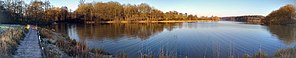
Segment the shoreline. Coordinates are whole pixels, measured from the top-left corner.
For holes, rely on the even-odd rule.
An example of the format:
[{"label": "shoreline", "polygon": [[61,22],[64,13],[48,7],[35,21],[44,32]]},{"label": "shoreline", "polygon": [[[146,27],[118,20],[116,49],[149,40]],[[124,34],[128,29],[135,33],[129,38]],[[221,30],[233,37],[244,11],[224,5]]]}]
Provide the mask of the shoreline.
[{"label": "shoreline", "polygon": [[84,22],[87,23],[93,24],[96,23],[181,23],[190,22],[188,23],[193,22],[217,22],[219,21],[211,20],[171,20],[169,21],[102,21],[98,22],[90,21]]},{"label": "shoreline", "polygon": [[[101,21],[97,22],[93,21],[77,22],[73,23],[69,22],[55,22],[48,24],[36,24],[39,25],[49,25],[62,24],[66,23],[75,24],[97,24],[112,23],[186,23],[201,22],[218,22],[222,20],[169,20],[167,21]],[[26,25],[24,24],[15,24],[18,25]],[[10,24],[8,23],[1,23],[4,24]]]},{"label": "shoreline", "polygon": [[88,48],[85,43],[75,42],[77,41],[70,38],[70,37],[64,34],[58,33],[51,30],[45,29],[47,28],[42,28],[38,27],[38,31],[40,32],[41,42],[41,46],[45,49],[43,50],[44,54],[43,57],[58,58],[75,58],[79,57],[96,58],[113,58],[113,55],[109,54],[111,53],[106,52],[102,49],[96,48]]}]

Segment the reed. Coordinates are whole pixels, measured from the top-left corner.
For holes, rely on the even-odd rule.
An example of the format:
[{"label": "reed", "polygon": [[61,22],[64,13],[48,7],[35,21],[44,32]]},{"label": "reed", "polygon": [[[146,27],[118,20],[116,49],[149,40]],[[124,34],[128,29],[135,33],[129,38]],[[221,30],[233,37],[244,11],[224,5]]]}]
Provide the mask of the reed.
[{"label": "reed", "polygon": [[296,47],[292,48],[281,49],[277,50],[277,51],[274,56],[274,57],[281,58],[291,58],[296,57]]},{"label": "reed", "polygon": [[26,35],[24,34],[28,31],[22,27],[18,27],[16,28],[11,28],[3,32],[0,37],[0,57],[2,56],[7,57],[11,57],[14,53],[15,55],[14,51],[15,52],[17,48],[20,43],[20,39],[21,41],[24,37]]},{"label": "reed", "polygon": [[[105,57],[103,58],[108,57],[110,57],[107,55],[111,55],[110,54],[106,52],[101,49],[92,49],[87,47],[85,43],[77,42],[75,41],[77,40],[73,40],[66,36],[58,33],[53,32],[50,30],[45,29],[43,28],[39,28],[40,32],[41,31],[42,43],[44,43],[43,46],[45,48],[44,52],[45,56],[49,58],[58,57],[71,57],[86,58],[84,57],[89,58],[93,58],[93,57],[98,58]],[[58,49],[54,51],[53,51],[52,47]],[[58,55],[60,54],[67,54],[65,55]],[[54,45],[50,47],[46,47],[49,46],[52,45]],[[58,52],[61,51],[63,52]]]}]

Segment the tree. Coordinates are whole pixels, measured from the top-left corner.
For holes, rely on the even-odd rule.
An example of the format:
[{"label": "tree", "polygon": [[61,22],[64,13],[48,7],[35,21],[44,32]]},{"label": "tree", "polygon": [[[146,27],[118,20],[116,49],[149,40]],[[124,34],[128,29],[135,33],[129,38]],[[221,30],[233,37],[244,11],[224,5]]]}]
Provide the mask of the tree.
[{"label": "tree", "polygon": [[263,23],[266,24],[274,24],[278,25],[291,24],[295,24],[296,22],[296,17],[295,19],[296,11],[295,13],[296,9],[295,6],[291,4],[287,4],[289,5],[284,6],[277,10],[272,12],[268,15],[267,15],[265,19],[263,19]]},{"label": "tree", "polygon": [[123,5],[123,9],[125,9],[123,11],[124,15],[124,19],[127,20],[135,20],[138,14],[139,14],[138,9],[136,5],[126,4],[128,5]]},{"label": "tree", "polygon": [[87,3],[85,4],[80,4],[78,8],[75,12],[81,17],[83,17],[83,20],[86,21],[92,20],[91,17],[92,17],[91,13],[93,12],[93,5],[91,3]]},{"label": "tree", "polygon": [[60,14],[61,18],[59,18],[63,21],[65,21],[68,17],[69,13],[68,12],[68,8],[65,6],[64,6],[60,8]]},{"label": "tree", "polygon": [[44,12],[44,8],[43,10],[44,3],[41,1],[35,1],[31,2],[32,3],[28,6],[30,7],[27,7],[26,12],[27,14],[26,15],[30,18],[35,20],[39,20],[43,18]]},{"label": "tree", "polygon": [[221,19],[217,16],[213,16],[209,19],[216,21],[219,21]]},{"label": "tree", "polygon": [[111,17],[110,18],[114,20],[121,20],[119,19],[123,18],[124,14],[123,13],[123,7],[119,2],[115,2],[111,1],[112,2],[108,2],[106,3],[110,6],[108,6]]},{"label": "tree", "polygon": [[194,16],[190,14],[187,18],[189,20],[194,20],[196,18]]},{"label": "tree", "polygon": [[[118,3],[118,2],[111,1],[109,2],[104,2],[86,3],[81,3],[78,8],[74,13],[76,18],[76,19],[80,20],[79,19],[86,21],[98,22],[101,21],[117,21],[121,20],[132,21],[150,21],[167,20],[187,20],[187,19],[189,15],[186,13],[180,13],[176,11],[170,11],[165,13],[148,5],[149,4],[144,3],[138,4],[140,5],[122,4]],[[195,15],[191,15],[190,18],[192,20],[198,20],[199,18]],[[201,19],[205,20],[210,20],[210,18],[206,17]],[[216,19],[219,20],[215,17],[214,17],[216,21]]]},{"label": "tree", "polygon": [[150,18],[145,16],[148,16],[150,12],[151,13],[153,9],[153,8],[149,6],[149,5],[145,3],[140,3],[142,4],[138,5],[138,10],[140,14],[139,13],[140,20],[148,19]]},{"label": "tree", "polygon": [[162,20],[164,17],[164,13],[162,11],[154,9],[151,13],[150,16],[150,18],[154,21]]},{"label": "tree", "polygon": [[4,1],[0,1],[0,11],[1,11],[5,10],[4,6],[4,4],[5,6]]},{"label": "tree", "polygon": [[23,6],[25,5],[24,1],[18,0],[6,0],[4,1],[0,1],[0,7],[2,11],[5,10],[8,14],[9,12],[9,16],[14,16],[10,18],[15,21],[17,20],[15,19],[18,19],[22,17],[23,13]]},{"label": "tree", "polygon": [[[46,10],[45,13],[45,17],[46,21],[48,21],[52,22],[54,20],[58,20],[55,18],[57,17],[56,14],[58,11],[53,8],[50,8]],[[51,20],[52,18],[53,20]]]}]

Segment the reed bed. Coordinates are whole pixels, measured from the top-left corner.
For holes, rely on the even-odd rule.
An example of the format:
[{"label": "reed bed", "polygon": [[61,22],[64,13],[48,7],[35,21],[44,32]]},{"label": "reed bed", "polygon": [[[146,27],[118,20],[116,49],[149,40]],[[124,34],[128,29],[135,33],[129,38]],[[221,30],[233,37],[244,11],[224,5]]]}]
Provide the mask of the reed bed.
[{"label": "reed bed", "polygon": [[0,58],[5,57],[12,57],[13,53],[14,55],[17,48],[20,43],[20,42],[24,37],[27,32],[27,30],[22,27],[19,27],[15,28],[10,28],[5,31],[1,33],[0,38]]}]

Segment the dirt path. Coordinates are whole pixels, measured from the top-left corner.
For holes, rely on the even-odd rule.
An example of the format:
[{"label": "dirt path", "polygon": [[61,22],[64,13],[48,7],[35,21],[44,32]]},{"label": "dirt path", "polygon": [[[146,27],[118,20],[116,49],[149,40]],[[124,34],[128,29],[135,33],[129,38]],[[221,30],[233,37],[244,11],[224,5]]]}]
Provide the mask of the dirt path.
[{"label": "dirt path", "polygon": [[12,57],[17,58],[42,58],[42,54],[38,38],[37,31],[31,28],[30,28],[28,33],[26,35],[24,39],[22,40],[24,41],[21,41],[20,45],[17,49],[16,54]]}]

